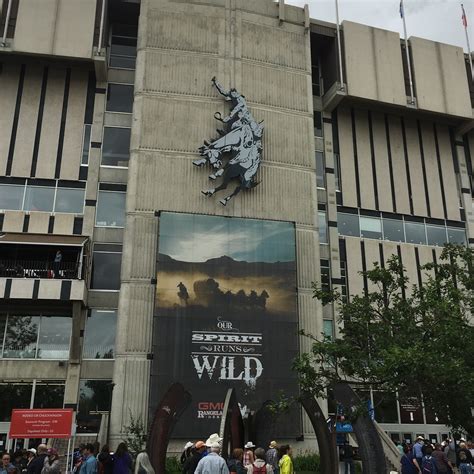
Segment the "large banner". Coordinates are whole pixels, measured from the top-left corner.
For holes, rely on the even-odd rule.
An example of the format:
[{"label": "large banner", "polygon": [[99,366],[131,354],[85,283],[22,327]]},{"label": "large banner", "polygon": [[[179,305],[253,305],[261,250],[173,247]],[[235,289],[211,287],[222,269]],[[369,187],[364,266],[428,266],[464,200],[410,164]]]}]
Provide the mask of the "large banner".
[{"label": "large banner", "polygon": [[[281,393],[289,396],[298,394],[297,379],[290,366],[298,353],[298,322],[296,286],[295,231],[293,223],[162,212],[160,217],[154,331],[154,352],[150,406],[152,411],[172,383],[179,382],[192,394],[192,403],[176,426],[173,437],[202,438],[218,430],[223,403],[227,389],[235,387],[243,415],[257,411],[265,401],[277,399]],[[278,419],[278,433],[280,437],[293,437],[301,434],[300,413],[296,410]]]}]

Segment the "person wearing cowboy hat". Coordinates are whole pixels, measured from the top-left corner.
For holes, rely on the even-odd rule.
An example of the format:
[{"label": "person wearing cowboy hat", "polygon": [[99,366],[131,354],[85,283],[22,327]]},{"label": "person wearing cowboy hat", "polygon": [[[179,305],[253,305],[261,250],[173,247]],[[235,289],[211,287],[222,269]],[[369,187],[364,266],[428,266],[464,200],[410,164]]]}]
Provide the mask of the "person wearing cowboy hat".
[{"label": "person wearing cowboy hat", "polygon": [[194,474],[229,474],[229,470],[225,461],[220,455],[221,447],[219,442],[216,442],[211,445],[209,454],[200,460]]},{"label": "person wearing cowboy hat", "polygon": [[276,441],[272,441],[269,446],[269,448],[266,453],[266,457],[267,463],[273,467],[273,471],[275,474],[279,474],[279,465],[278,450],[278,446]]},{"label": "person wearing cowboy hat", "polygon": [[210,435],[206,442],[206,446],[209,448],[211,448],[213,444],[217,443],[221,445],[223,439],[216,433]]},{"label": "person wearing cowboy hat", "polygon": [[244,467],[251,465],[255,462],[255,459],[253,450],[256,446],[250,441],[249,440],[244,447],[244,452],[243,461]]}]

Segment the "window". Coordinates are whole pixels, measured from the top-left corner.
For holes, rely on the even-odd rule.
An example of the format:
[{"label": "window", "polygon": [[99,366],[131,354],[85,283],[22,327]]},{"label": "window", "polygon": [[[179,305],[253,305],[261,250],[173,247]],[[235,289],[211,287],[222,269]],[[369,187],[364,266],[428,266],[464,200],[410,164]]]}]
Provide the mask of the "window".
[{"label": "window", "polygon": [[0,187],[0,208],[3,210],[22,210],[24,192],[25,186],[21,185],[1,184]]},{"label": "window", "polygon": [[33,407],[37,409],[46,409],[63,408],[65,387],[65,383],[54,381],[36,381],[34,395],[34,400]]},{"label": "window", "polygon": [[334,325],[332,320],[323,320],[323,328],[324,336],[329,339],[332,340],[334,336]]},{"label": "window", "polygon": [[390,393],[377,391],[373,391],[373,396],[375,417],[378,423],[399,423],[397,405],[397,399],[395,393]]},{"label": "window", "polygon": [[72,326],[72,319],[69,317],[47,316],[42,316],[39,334],[37,358],[46,359],[69,359],[69,354],[70,341]]},{"label": "window", "polygon": [[88,165],[89,161],[90,144],[91,140],[91,135],[92,125],[90,124],[86,124],[84,125],[83,146],[83,150],[82,154],[81,165]]},{"label": "window", "polygon": [[328,243],[327,227],[326,212],[324,211],[319,211],[318,214],[319,237],[319,242],[322,243]]},{"label": "window", "polygon": [[340,156],[338,153],[334,153],[334,167],[335,183],[335,187],[337,191],[341,191],[341,177],[340,168],[341,170],[340,161]]},{"label": "window", "polygon": [[383,227],[384,239],[387,240],[397,242],[404,242],[405,238],[403,224],[403,220],[387,219],[383,218]]},{"label": "window", "polygon": [[55,187],[49,187],[35,186],[27,185],[26,190],[25,201],[24,206],[24,210],[29,211],[39,211],[52,212],[54,207]]},{"label": "window", "polygon": [[322,138],[323,136],[323,128],[322,113],[320,112],[314,111],[313,115],[314,125],[314,132],[316,137],[318,137]]},{"label": "window", "polygon": [[101,420],[101,413],[110,411],[112,391],[113,386],[111,380],[80,380],[79,391],[79,400],[77,414],[77,431],[80,433],[98,433],[100,428]]},{"label": "window", "polygon": [[122,251],[122,245],[106,244],[96,244],[94,247],[92,267],[91,289],[110,290],[120,290],[120,275]]},{"label": "window", "polygon": [[320,96],[321,94],[320,81],[320,75],[319,66],[317,65],[313,65],[312,68],[312,92],[313,96]]},{"label": "window", "polygon": [[340,262],[341,282],[341,290],[342,300],[343,302],[347,302],[348,294],[346,273],[347,275],[346,266],[346,262],[342,260]]},{"label": "window", "polygon": [[378,239],[382,239],[382,233],[381,222],[380,218],[374,218],[370,217],[360,216],[360,227],[361,237],[365,238]]},{"label": "window", "polygon": [[88,316],[86,323],[83,350],[83,359],[114,359],[115,338],[117,313],[115,310],[99,310],[93,309]]},{"label": "window", "polygon": [[125,206],[126,192],[121,192],[113,191],[99,190],[96,215],[96,226],[117,227],[124,227],[125,221]]},{"label": "window", "polygon": [[448,239],[449,243],[459,244],[462,245],[466,245],[467,241],[466,240],[466,234],[464,229],[448,227],[447,229]]},{"label": "window", "polygon": [[131,130],[130,128],[108,127],[104,127],[104,131],[102,149],[102,165],[111,166],[118,166],[127,167],[128,165],[130,150],[130,140]]},{"label": "window", "polygon": [[80,189],[64,188],[58,187],[56,195],[55,212],[63,212],[68,213],[83,214],[85,189]]},{"label": "window", "polygon": [[130,25],[126,25],[114,24],[112,28],[110,55],[109,63],[110,67],[128,69],[135,69],[137,41],[137,28]]},{"label": "window", "polygon": [[409,222],[405,221],[405,227],[406,241],[407,243],[422,244],[426,244],[426,239],[425,226],[423,223],[419,223]]},{"label": "window", "polygon": [[316,173],[317,187],[324,188],[325,188],[325,166],[324,153],[322,152],[317,151],[316,154]]},{"label": "window", "polygon": [[5,338],[3,346],[3,358],[35,358],[36,353],[40,316],[15,316],[9,315],[7,318],[7,325],[5,334]]},{"label": "window", "polygon": [[12,409],[17,408],[29,409],[31,404],[32,388],[32,383],[9,382],[7,383],[0,383],[0,422],[9,422],[11,419],[11,415]]},{"label": "window", "polygon": [[445,226],[440,226],[428,225],[426,226],[427,240],[429,245],[442,246],[447,242],[447,235]]},{"label": "window", "polygon": [[108,86],[106,110],[110,112],[132,113],[133,105],[133,85],[117,84],[109,84]]},{"label": "window", "polygon": [[322,290],[327,291],[329,291],[331,287],[330,282],[330,271],[329,260],[320,259],[321,282],[321,286]]},{"label": "window", "polygon": [[355,236],[359,237],[360,235],[359,218],[358,214],[354,214],[338,213],[338,229],[340,235],[351,236]]}]

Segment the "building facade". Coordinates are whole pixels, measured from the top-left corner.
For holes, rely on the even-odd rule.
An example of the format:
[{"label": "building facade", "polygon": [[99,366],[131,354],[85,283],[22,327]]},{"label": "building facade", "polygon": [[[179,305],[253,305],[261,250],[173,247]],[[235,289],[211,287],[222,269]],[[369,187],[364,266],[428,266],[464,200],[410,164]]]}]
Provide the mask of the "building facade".
[{"label": "building facade", "polygon": [[[75,408],[78,436],[97,436],[114,444],[122,439],[132,416],[147,421],[157,396],[150,381],[159,359],[154,313],[165,213],[291,223],[294,227],[296,272],[295,287],[298,327],[312,333],[338,337],[335,311],[312,299],[312,281],[340,289],[347,295],[362,293],[367,285],[358,272],[399,254],[413,283],[423,279],[419,266],[439,257],[444,242],[474,244],[473,189],[474,124],[473,119],[474,91],[467,57],[460,48],[418,38],[409,38],[409,55],[415,93],[411,95],[405,47],[398,34],[346,21],[341,26],[341,75],[336,26],[309,18],[308,10],[266,0],[163,1],[159,0],[45,0],[0,0],[0,184],[0,441],[6,446],[11,408]],[[245,96],[253,115],[264,124],[263,155],[256,188],[239,194],[224,207],[216,196],[206,197],[207,173],[193,166],[199,145],[216,134],[215,112],[228,113],[228,108],[210,81],[215,76],[226,90],[234,87]],[[419,434],[440,439],[449,432],[431,414],[409,404],[386,399],[375,392],[369,395],[377,406],[376,419],[394,439],[410,439]],[[303,416],[298,439],[314,439],[309,422]],[[309,347],[304,337],[298,342],[301,352]]]}]

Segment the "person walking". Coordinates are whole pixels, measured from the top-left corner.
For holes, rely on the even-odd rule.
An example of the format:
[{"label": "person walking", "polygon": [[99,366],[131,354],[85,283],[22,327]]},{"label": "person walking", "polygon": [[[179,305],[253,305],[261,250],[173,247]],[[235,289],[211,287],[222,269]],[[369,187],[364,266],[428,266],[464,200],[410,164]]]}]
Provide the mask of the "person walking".
[{"label": "person walking", "polygon": [[135,469],[134,474],[155,474],[155,470],[151,464],[150,460],[146,451],[143,451],[138,454],[135,464]]},{"label": "person walking", "polygon": [[284,445],[280,447],[280,459],[279,464],[280,474],[293,474],[294,472],[293,467],[293,463],[291,458],[292,454],[292,450],[290,445]]},{"label": "person walking", "polygon": [[452,466],[448,459],[446,454],[443,450],[441,445],[438,443],[435,444],[435,449],[432,454],[432,455],[435,460],[436,467],[439,474],[445,474],[452,472]]},{"label": "person walking", "polygon": [[44,465],[42,470],[42,474],[61,474],[61,470],[58,451],[51,447],[48,451],[47,456],[44,461]]},{"label": "person walking", "polygon": [[424,454],[423,453],[424,441],[423,437],[419,436],[418,436],[414,445],[413,446],[412,451],[415,458],[419,466],[422,466],[423,458]]},{"label": "person walking", "polygon": [[198,464],[203,457],[206,450],[206,444],[202,441],[197,441],[194,446],[191,456],[186,462],[183,467],[183,474],[194,474]]},{"label": "person walking", "polygon": [[256,446],[250,441],[249,440],[244,447],[243,463],[245,468],[249,465],[253,464],[255,460],[253,450]]},{"label": "person walking", "polygon": [[421,466],[421,470],[422,474],[438,474],[435,458],[432,455],[433,451],[430,445],[425,450],[426,455],[423,457]]},{"label": "person walking", "polygon": [[271,465],[266,463],[266,454],[264,448],[257,448],[254,453],[255,459],[254,463],[248,466],[247,467],[247,474],[273,474],[273,469]]},{"label": "person walking", "polygon": [[401,459],[401,474],[418,474],[420,471],[420,467],[417,462],[410,448],[405,444],[403,447],[404,453]]},{"label": "person walking", "polygon": [[0,474],[13,474],[17,471],[16,470],[15,466],[11,463],[11,458],[9,454],[8,453],[4,453],[2,457],[2,461],[0,467]]},{"label": "person walking", "polygon": [[37,455],[29,464],[27,470],[27,474],[41,474],[47,454],[48,449],[45,444],[40,444],[37,448]]},{"label": "person walking", "polygon": [[228,468],[231,474],[246,474],[247,471],[243,464],[243,455],[244,451],[240,447],[233,450],[231,458],[228,462]]},{"label": "person walking", "polygon": [[266,457],[267,463],[271,465],[275,474],[279,474],[279,465],[278,446],[276,442],[277,441],[272,441],[269,446],[269,448],[266,454]]},{"label": "person walking", "polygon": [[108,445],[104,445],[100,453],[97,458],[99,463],[99,472],[102,474],[113,474],[113,469],[114,461],[112,456],[110,452],[110,449]]},{"label": "person walking", "polygon": [[229,474],[229,470],[226,463],[224,459],[219,455],[221,450],[220,444],[216,442],[212,444],[210,451],[207,455],[200,460],[194,474]]},{"label": "person walking", "polygon": [[459,445],[459,448],[457,452],[457,465],[461,474],[472,474],[473,472],[472,467],[473,459],[472,455],[465,442],[461,442]]},{"label": "person walking", "polygon": [[98,474],[98,465],[96,457],[94,455],[94,448],[93,444],[89,443],[85,445],[83,452],[83,460],[80,466],[79,474]]},{"label": "person walking", "polygon": [[113,474],[130,474],[132,466],[132,459],[128,451],[128,447],[126,443],[122,442],[118,445],[113,457],[114,461],[113,470]]}]

